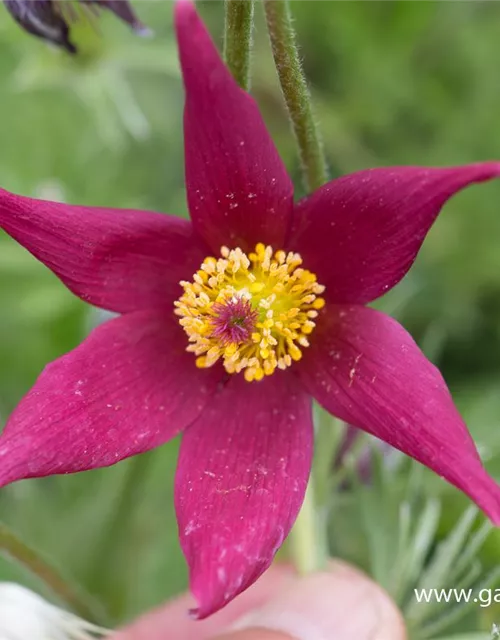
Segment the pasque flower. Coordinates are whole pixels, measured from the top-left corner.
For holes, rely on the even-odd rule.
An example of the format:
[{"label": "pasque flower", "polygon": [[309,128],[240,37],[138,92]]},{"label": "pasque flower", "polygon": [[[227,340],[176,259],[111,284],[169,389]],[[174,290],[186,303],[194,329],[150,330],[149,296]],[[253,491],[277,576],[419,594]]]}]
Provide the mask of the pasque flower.
[{"label": "pasque flower", "polygon": [[122,20],[130,25],[134,31],[140,35],[145,35],[150,32],[138,19],[127,0],[79,0],[72,4],[67,0],[63,1],[57,0],[3,0],[6,8],[19,25],[29,33],[63,48],[70,53],[76,53],[77,50],[70,37],[70,25],[85,9],[89,13],[94,13],[100,9],[106,9],[112,12]]},{"label": "pasque flower", "polygon": [[292,184],[252,98],[235,84],[191,3],[176,4],[176,26],[186,97],[184,122],[187,195],[191,221],[144,211],[103,209],[46,202],[0,192],[0,226],[48,267],[77,295],[90,303],[121,315],[97,327],[78,348],[49,365],[11,416],[0,440],[0,485],[24,478],[102,467],[161,445],[183,431],[174,495],[181,543],[189,565],[191,588],[198,601],[200,618],[218,609],[251,584],[267,568],[297,516],[309,476],[313,441],[311,398],[343,420],[373,434],[434,470],[472,498],[495,523],[500,523],[500,489],[485,472],[473,442],[437,369],[425,358],[407,332],[392,318],[365,306],[397,284],[410,268],[428,231],[448,197],[469,185],[500,175],[500,163],[493,162],[450,168],[395,167],[362,171],[334,180],[294,205]]}]

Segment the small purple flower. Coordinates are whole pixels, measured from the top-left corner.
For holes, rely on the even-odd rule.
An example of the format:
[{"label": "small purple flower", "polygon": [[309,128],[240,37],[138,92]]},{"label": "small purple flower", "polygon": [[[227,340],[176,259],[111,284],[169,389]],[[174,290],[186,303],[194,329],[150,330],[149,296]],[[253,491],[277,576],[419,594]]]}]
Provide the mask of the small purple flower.
[{"label": "small purple flower", "polygon": [[102,209],[35,200],[0,191],[0,226],[54,272],[72,292],[93,305],[122,314],[95,329],[78,348],[49,365],[9,419],[0,441],[0,486],[24,478],[75,472],[108,465],[159,446],[183,431],[174,495],[181,544],[189,565],[191,588],[198,601],[198,618],[218,610],[257,579],[269,565],[297,517],[309,476],[313,443],[312,398],[341,419],[376,436],[424,464],[467,494],[496,524],[500,523],[500,488],[485,472],[474,444],[439,371],[422,354],[410,336],[394,319],[366,306],[397,284],[406,275],[443,204],[464,187],[500,176],[500,162],[490,162],[450,168],[397,167],[366,170],[334,180],[294,205],[292,183],[251,97],[236,86],[191,3],[176,4],[176,26],[186,97],[184,120],[186,185],[191,221],[144,211]]},{"label": "small purple flower", "polygon": [[[29,33],[63,48],[70,53],[76,53],[77,49],[70,38],[70,23],[78,17],[78,12],[68,0],[3,0],[8,11],[20,26]],[[95,13],[99,9],[106,9],[112,12],[122,20],[130,25],[135,32],[140,35],[146,35],[151,32],[138,19],[127,0],[78,0],[81,8]]]}]

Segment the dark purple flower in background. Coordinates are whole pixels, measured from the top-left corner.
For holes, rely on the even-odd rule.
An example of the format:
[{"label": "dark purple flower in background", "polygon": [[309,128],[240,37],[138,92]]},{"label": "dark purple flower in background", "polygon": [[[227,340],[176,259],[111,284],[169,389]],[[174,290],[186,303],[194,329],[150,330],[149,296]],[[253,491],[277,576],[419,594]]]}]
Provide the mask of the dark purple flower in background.
[{"label": "dark purple flower in background", "polygon": [[251,97],[236,86],[191,3],[183,1],[176,6],[176,26],[186,97],[184,121],[186,185],[191,221],[144,211],[103,209],[46,202],[0,191],[0,226],[56,274],[72,292],[93,305],[122,314],[95,329],[79,347],[49,365],[9,419],[0,440],[0,485],[17,480],[102,467],[156,447],[183,432],[176,478],[175,499],[181,544],[189,565],[191,586],[201,618],[219,609],[255,581],[269,565],[297,517],[309,476],[313,443],[312,398],[341,419],[372,434],[421,462],[467,494],[496,524],[500,524],[500,489],[484,470],[474,444],[439,371],[423,355],[409,334],[394,319],[366,306],[398,283],[408,271],[443,204],[459,189],[500,176],[500,163],[493,162],[448,168],[397,167],[366,170],[334,180],[294,205],[292,183]]},{"label": "dark purple flower in background", "polygon": [[78,4],[69,2],[69,0],[3,0],[6,8],[19,25],[29,33],[63,48],[70,53],[76,53],[77,49],[70,38],[70,24],[79,17],[79,12],[86,10],[89,14],[94,13],[100,9],[105,9],[110,11],[132,27],[135,32],[140,35],[146,35],[150,32],[138,19],[127,0],[78,0]]}]

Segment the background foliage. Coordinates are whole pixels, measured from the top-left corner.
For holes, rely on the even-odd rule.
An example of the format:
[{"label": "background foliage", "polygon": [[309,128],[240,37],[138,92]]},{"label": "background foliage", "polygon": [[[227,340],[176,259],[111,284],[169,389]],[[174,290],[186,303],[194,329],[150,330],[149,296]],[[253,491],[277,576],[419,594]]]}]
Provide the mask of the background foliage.
[{"label": "background foliage", "polygon": [[[104,13],[97,25],[77,24],[75,31],[83,53],[74,59],[21,32],[0,6],[0,184],[19,193],[84,204],[145,208],[185,214],[181,126],[183,98],[172,28],[172,3],[137,1],[136,10],[157,35],[151,40],[136,39],[123,25]],[[333,176],[378,164],[453,164],[500,157],[500,77],[500,4],[489,2],[317,2],[300,0],[292,4],[306,69],[311,83]],[[178,545],[172,505],[172,488],[177,443],[107,470],[19,483],[0,493],[0,515],[105,603],[116,621],[123,621],[177,592],[186,585],[186,573]],[[412,272],[379,306],[399,318],[444,373],[491,472],[500,479],[500,215],[500,184],[475,187],[453,199],[431,232]],[[4,420],[46,363],[74,347],[103,316],[70,295],[58,280],[3,234],[0,239],[0,420]],[[391,480],[365,489],[363,501],[356,489],[326,500],[332,549],[378,575],[373,561],[401,530],[401,502],[416,465],[400,465]],[[263,19],[258,6],[255,48],[253,90],[300,193],[299,167],[271,60]],[[468,501],[441,481],[424,472],[418,483],[418,494],[440,499],[441,515],[427,551],[431,554],[437,540],[451,533]],[[457,629],[476,631],[500,619],[500,609],[474,607]],[[485,574],[500,561],[500,536],[493,532],[476,556],[482,560]],[[216,1],[199,5],[216,39],[222,32],[222,4]],[[380,499],[395,516],[376,525],[374,513],[359,508]],[[15,579],[40,588],[10,564],[0,563],[0,579]],[[415,506],[417,522],[425,517]]]}]

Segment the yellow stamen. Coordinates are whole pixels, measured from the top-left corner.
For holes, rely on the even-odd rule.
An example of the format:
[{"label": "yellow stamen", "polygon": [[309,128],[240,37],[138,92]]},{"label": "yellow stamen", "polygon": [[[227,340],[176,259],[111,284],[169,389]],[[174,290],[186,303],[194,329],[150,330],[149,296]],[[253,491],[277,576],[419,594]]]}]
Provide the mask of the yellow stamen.
[{"label": "yellow stamen", "polygon": [[239,248],[231,250],[221,247],[221,258],[207,257],[191,282],[181,281],[184,292],[175,305],[179,321],[189,339],[187,350],[196,354],[196,366],[201,368],[210,367],[221,358],[227,373],[243,373],[247,381],[258,381],[278,369],[285,369],[302,358],[302,349],[309,347],[309,336],[314,331],[316,318],[326,302],[319,296],[326,288],[318,283],[315,274],[302,268],[302,260],[299,254],[280,250],[273,253],[272,247],[258,243],[253,252],[247,255]]}]

